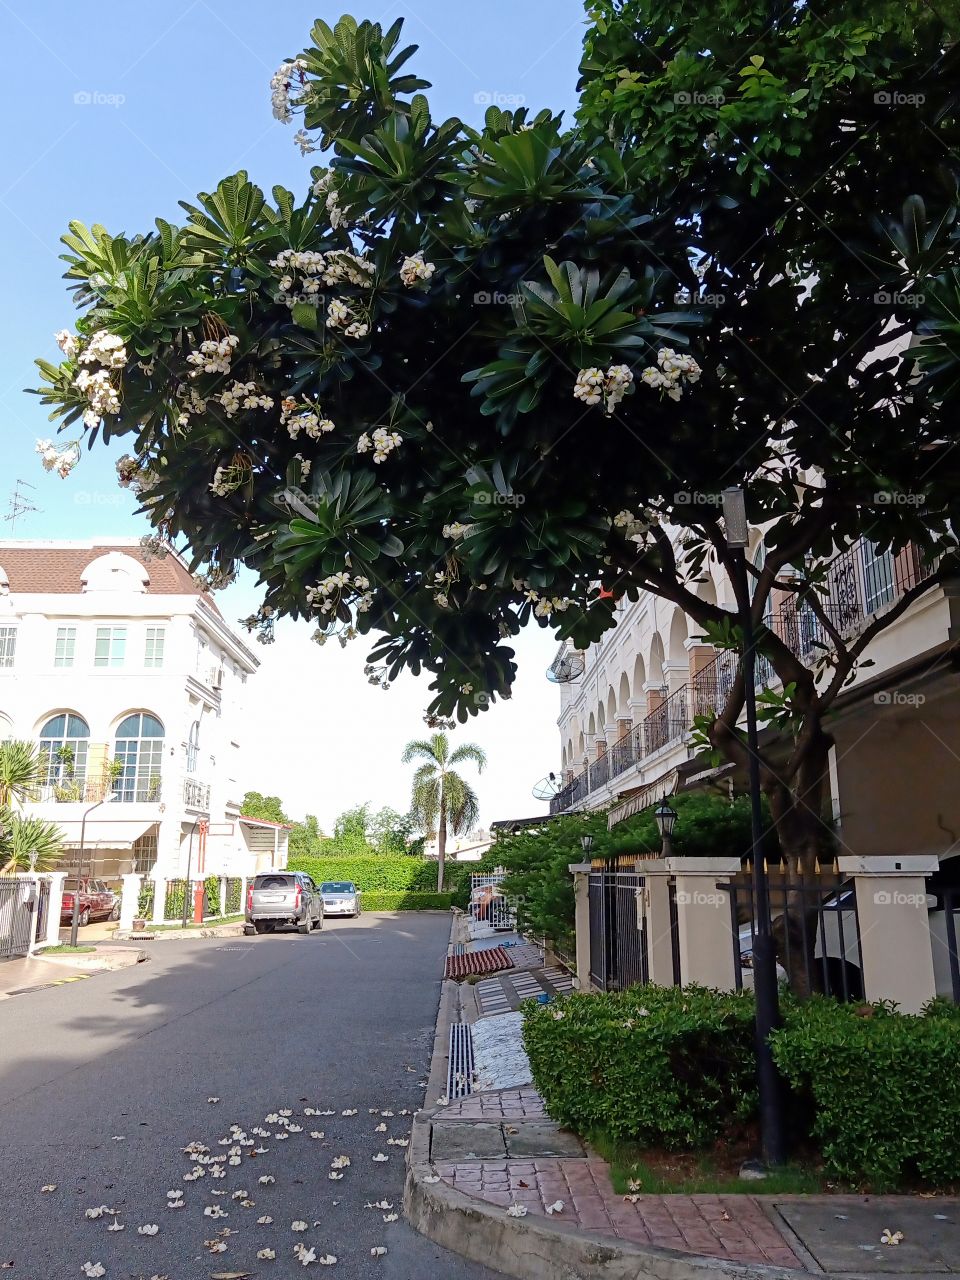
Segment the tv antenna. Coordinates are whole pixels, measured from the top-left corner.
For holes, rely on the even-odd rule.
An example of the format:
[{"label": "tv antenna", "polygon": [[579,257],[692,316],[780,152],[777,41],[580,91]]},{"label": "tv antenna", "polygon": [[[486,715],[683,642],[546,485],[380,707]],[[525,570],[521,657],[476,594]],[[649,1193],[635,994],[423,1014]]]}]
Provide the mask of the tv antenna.
[{"label": "tv antenna", "polygon": [[15,531],[17,521],[23,516],[41,510],[24,490],[36,491],[36,487],[18,478],[10,497],[6,513],[0,519],[9,526],[11,534]]}]

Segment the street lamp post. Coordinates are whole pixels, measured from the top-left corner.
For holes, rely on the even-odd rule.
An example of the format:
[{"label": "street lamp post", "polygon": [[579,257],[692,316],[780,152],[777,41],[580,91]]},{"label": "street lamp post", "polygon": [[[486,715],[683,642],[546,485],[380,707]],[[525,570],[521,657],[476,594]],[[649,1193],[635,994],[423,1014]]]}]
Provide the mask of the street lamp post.
[{"label": "street lamp post", "polygon": [[82,816],[80,844],[78,854],[76,884],[74,894],[71,921],[71,946],[76,947],[78,943],[78,934],[80,907],[80,887],[83,867],[85,844],[85,826],[88,815],[103,804],[112,800],[114,792],[110,792],[85,810]]},{"label": "street lamp post", "polygon": [[664,796],[654,811],[654,816],[661,838],[661,849],[662,857],[666,858],[672,856],[672,836],[678,815]]},{"label": "street lamp post", "polygon": [[192,861],[192,852],[194,836],[198,825],[203,819],[198,816],[194,821],[191,829],[188,846],[188,856],[187,871],[183,897],[182,925],[183,929],[187,927],[188,912],[188,901],[190,892]]},{"label": "street lamp post", "polygon": [[763,836],[759,766],[755,679],[756,658],[751,599],[745,552],[749,537],[743,490],[739,486],[722,490],[726,544],[731,549],[740,623],[743,631],[743,668],[751,823],[752,878],[755,907],[753,964],[756,1022],[756,1043],[761,1139],[764,1160],[770,1166],[780,1165],[785,1159],[781,1085],[769,1041],[770,1035],[780,1024],[778,981],[766,865],[762,848]]}]

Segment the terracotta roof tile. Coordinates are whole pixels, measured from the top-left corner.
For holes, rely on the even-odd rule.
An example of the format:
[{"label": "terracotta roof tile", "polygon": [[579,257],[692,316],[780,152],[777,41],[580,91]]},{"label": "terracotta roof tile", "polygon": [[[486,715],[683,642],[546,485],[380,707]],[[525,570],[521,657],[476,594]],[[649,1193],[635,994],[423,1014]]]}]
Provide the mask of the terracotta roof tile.
[{"label": "terracotta roof tile", "polygon": [[145,567],[149,576],[147,595],[170,595],[174,594],[202,596],[209,607],[219,614],[217,607],[210,595],[199,588],[182,562],[173,553],[164,557],[147,556],[138,543],[101,545],[61,544],[14,545],[0,541],[0,567],[6,575],[11,594],[79,594],[81,590],[81,575],[90,563],[101,555],[117,552],[129,556]]}]

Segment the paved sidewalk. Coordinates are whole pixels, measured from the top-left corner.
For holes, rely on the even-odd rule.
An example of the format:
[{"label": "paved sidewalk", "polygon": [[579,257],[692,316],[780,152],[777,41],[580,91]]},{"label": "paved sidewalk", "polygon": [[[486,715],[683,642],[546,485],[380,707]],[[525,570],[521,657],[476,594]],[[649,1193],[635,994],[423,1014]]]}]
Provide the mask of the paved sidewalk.
[{"label": "paved sidewalk", "polygon": [[104,944],[86,952],[46,955],[41,950],[32,956],[0,961],[0,1000],[46,988],[80,980],[101,973],[131,966],[144,958],[140,950]]}]

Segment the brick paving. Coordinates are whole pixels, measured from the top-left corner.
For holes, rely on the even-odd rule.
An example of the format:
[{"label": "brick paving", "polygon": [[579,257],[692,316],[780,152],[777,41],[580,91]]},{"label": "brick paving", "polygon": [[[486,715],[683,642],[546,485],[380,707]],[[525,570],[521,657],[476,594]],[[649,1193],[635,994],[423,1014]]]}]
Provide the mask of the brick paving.
[{"label": "brick paving", "polygon": [[563,970],[555,967],[541,968],[533,970],[516,970],[518,948],[510,948],[507,953],[514,961],[514,970],[477,983],[475,991],[478,1008],[481,1017],[518,1010],[524,1000],[534,998],[545,992],[552,997],[572,991],[572,978]]},{"label": "brick paving", "polygon": [[[448,1184],[465,1194],[503,1208],[520,1203],[531,1213],[546,1215],[546,1206],[562,1199],[565,1208],[555,1219],[582,1229],[612,1235],[630,1243],[655,1246],[742,1263],[775,1264],[785,1268],[802,1269],[804,1264],[756,1198],[746,1195],[645,1195],[623,1197],[614,1192],[606,1162],[599,1159],[493,1159],[435,1163],[436,1173]],[[458,1104],[465,1107],[482,1102],[482,1094]]]},{"label": "brick paving", "polygon": [[479,1093],[456,1102],[452,1102],[434,1117],[435,1121],[441,1122],[446,1119],[506,1120],[541,1119],[546,1116],[543,1101],[536,1089],[531,1086]]}]

